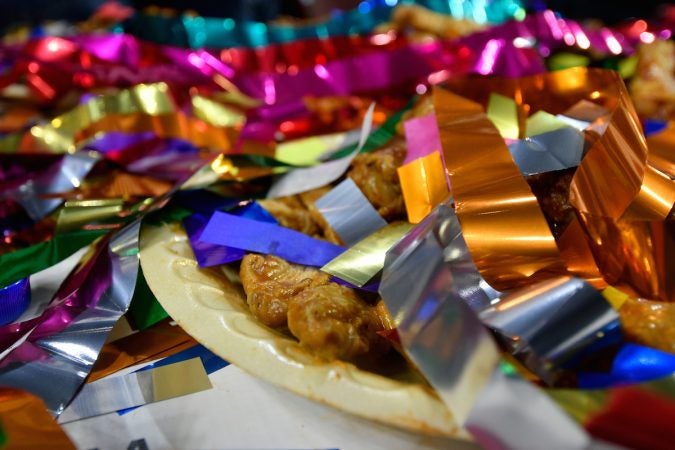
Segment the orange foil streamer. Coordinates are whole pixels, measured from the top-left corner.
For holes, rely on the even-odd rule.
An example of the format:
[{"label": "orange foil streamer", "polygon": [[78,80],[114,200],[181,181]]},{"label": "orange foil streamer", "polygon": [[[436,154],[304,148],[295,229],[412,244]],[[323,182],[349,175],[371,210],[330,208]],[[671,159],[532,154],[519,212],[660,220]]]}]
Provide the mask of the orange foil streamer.
[{"label": "orange foil streamer", "polygon": [[[599,288],[607,283],[630,287],[631,291],[648,298],[675,301],[673,257],[675,232],[669,218],[675,202],[675,184],[670,177],[673,165],[672,145],[675,133],[672,128],[649,140],[649,148],[623,82],[615,72],[598,69],[576,68],[518,79],[457,79],[450,82],[447,88],[486,105],[491,92],[511,96],[519,106],[519,119],[540,110],[560,114],[583,99],[611,112],[605,122],[594,123],[593,130],[604,129],[601,136],[589,131],[587,138],[591,144],[571,182],[569,200],[578,216],[559,238],[557,244],[569,272],[587,279]],[[508,153],[495,131],[484,119],[481,106],[438,89],[433,100],[439,117],[439,126],[459,216],[470,249],[478,266],[488,282],[507,280],[493,286],[509,287],[519,280],[510,267],[499,267],[498,259],[509,266],[515,261],[524,263],[514,266],[521,278],[540,270],[557,269],[556,254],[552,251],[550,234],[542,226],[540,215],[532,212],[534,204],[514,166],[508,167]],[[529,263],[538,251],[544,258],[538,265]],[[522,210],[510,209],[517,204]],[[501,226],[492,224],[501,220]]]},{"label": "orange foil streamer", "polygon": [[431,212],[434,207],[439,204],[449,196],[443,163],[439,152],[435,152],[415,160],[397,169],[407,211],[409,223],[418,223]]},{"label": "orange foil streamer", "polygon": [[171,324],[166,320],[153,327],[105,344],[86,382],[92,382],[111,374],[137,364],[166,357],[196,345],[198,343],[179,327]]},{"label": "orange foil streamer", "polygon": [[556,273],[566,272],[558,248],[536,199],[514,162],[502,137],[487,116],[481,105],[440,88],[433,88],[433,100],[445,159],[458,215],[468,247],[481,274],[495,289],[504,290]]},{"label": "orange foil streamer", "polygon": [[650,165],[662,172],[671,178],[675,178],[675,122],[669,122],[667,128],[663,131],[647,137],[647,142],[649,150],[648,160]]},{"label": "orange foil streamer", "polygon": [[42,400],[26,392],[10,388],[1,388],[0,393],[0,422],[8,442],[2,446],[3,450],[18,449],[40,449],[44,448],[55,449],[75,449],[75,447],[50,414]]}]

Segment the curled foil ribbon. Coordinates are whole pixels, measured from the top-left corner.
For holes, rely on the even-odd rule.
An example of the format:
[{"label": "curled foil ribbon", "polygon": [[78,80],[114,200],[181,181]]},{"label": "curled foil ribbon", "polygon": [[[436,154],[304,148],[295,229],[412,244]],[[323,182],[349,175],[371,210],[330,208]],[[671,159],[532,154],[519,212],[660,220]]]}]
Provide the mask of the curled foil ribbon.
[{"label": "curled foil ribbon", "polygon": [[[380,292],[395,321],[404,349],[437,391],[457,420],[471,432],[479,443],[488,448],[535,448],[544,441],[553,448],[586,449],[590,441],[589,436],[551,401],[544,392],[522,379],[506,375],[496,368],[499,355],[491,337],[478,319],[478,313],[490,310],[499,304],[501,293],[494,290],[482,279],[464,241],[458,218],[449,204],[445,202],[438,207],[387,253]],[[550,308],[535,301],[520,305],[531,321],[539,311],[541,319],[555,310],[559,303]],[[545,337],[528,340],[524,346],[532,346],[531,350],[540,350],[539,344],[550,344]],[[583,340],[566,340],[563,347],[574,348]],[[559,299],[567,301],[564,289]],[[593,334],[596,328],[590,327],[587,331]],[[535,357],[542,354],[533,352],[530,356]],[[544,363],[547,359],[543,358],[537,362]],[[410,284],[410,279],[420,280]],[[532,430],[523,434],[522,429]]]},{"label": "curled foil ribbon", "polygon": [[[457,215],[462,224],[464,237],[484,278],[495,288],[501,290],[513,287],[538,277],[546,277],[565,270],[557,247],[535,197],[522,177],[498,131],[492,124],[479,104],[440,88],[434,88],[433,99],[445,159],[455,201]],[[509,261],[508,268],[504,267],[504,261]]]},{"label": "curled foil ribbon", "polygon": [[[592,182],[573,177],[572,185],[581,201],[574,202],[577,217],[556,241],[549,229],[534,195],[520,174],[496,128],[487,119],[481,104],[440,89],[434,89],[433,99],[456,208],[456,217],[447,204],[442,204],[396,246],[388,256],[380,291],[402,332],[402,345],[452,409],[464,406],[454,394],[459,385],[473,395],[474,409],[467,417],[466,425],[481,443],[517,448],[537,446],[529,437],[518,436],[490,419],[489,411],[501,410],[501,416],[516,414],[528,429],[551,429],[551,423],[540,417],[515,412],[524,409],[515,395],[497,398],[499,391],[505,392],[504,377],[495,375],[480,387],[462,383],[462,372],[448,369],[468,355],[450,350],[455,339],[476,343],[477,331],[470,326],[465,330],[454,322],[455,318],[477,313],[483,324],[492,328],[508,350],[544,382],[558,384],[557,371],[573,368],[578,361],[622,341],[618,319],[640,321],[646,310],[658,311],[650,304],[623,299],[623,304],[606,302],[595,288],[582,279],[568,277],[566,273],[595,273],[573,269],[573,262],[597,267],[607,283],[617,283],[630,292],[649,293],[661,301],[671,298],[673,234],[672,220],[664,220],[672,208],[673,185],[652,190],[666,200],[662,209],[643,207],[638,220],[623,215],[646,202],[639,192],[657,185],[649,178],[651,158],[621,81],[612,73],[596,70],[576,69],[517,80],[491,79],[453,80],[447,87],[486,105],[489,93],[495,92],[516,98],[519,134],[526,129],[529,112],[543,110],[560,114],[583,99],[594,99],[610,112],[601,125],[589,127],[586,138],[590,145],[578,170],[594,170]],[[590,436],[558,414],[557,419],[569,432],[545,437],[563,448],[587,448]],[[613,182],[597,165],[602,158],[612,158],[617,172],[635,175],[624,180],[616,195],[600,205],[599,192],[587,192],[591,185],[608,195],[607,185]],[[469,308],[443,318],[439,310],[459,307],[441,302],[439,297],[450,303],[463,303]],[[540,391],[532,389],[527,393],[510,381],[511,389],[543,402]],[[412,287],[403,286],[403,280],[412,278],[429,281]],[[456,228],[458,238],[447,240],[442,237]],[[444,341],[431,337],[442,329]],[[427,264],[412,264],[423,256]],[[669,317],[668,308],[658,313]],[[653,325],[648,322],[638,334]],[[610,306],[620,305],[619,314]],[[495,292],[490,285],[507,293]],[[572,241],[585,243],[585,249]],[[577,251],[576,260],[568,255]],[[484,355],[483,364],[491,360]]]},{"label": "curled foil ribbon", "polygon": [[[132,296],[138,270],[138,237],[140,221],[135,222],[99,242],[94,253],[89,255],[61,286],[48,310],[40,317],[28,334],[26,340],[10,350],[0,363],[0,384],[24,389],[41,397],[54,415],[59,415],[76,392],[91,369],[113,325],[127,309]],[[44,383],[44,376],[49,376],[50,383]]]},{"label": "curled foil ribbon", "polygon": [[[34,126],[17,140],[13,135],[4,137],[0,142],[0,152],[44,150],[57,153],[66,152],[74,152],[81,146],[81,142],[101,131],[123,131],[129,133],[134,132],[151,131],[160,137],[174,137],[186,139],[198,146],[226,150],[230,149],[236,134],[231,128],[221,128],[220,110],[216,110],[210,123],[191,117],[179,111],[165,82],[147,85],[141,84],[114,94],[98,96],[53,119],[48,123]],[[201,99],[196,112],[203,117],[207,117]]]},{"label": "curled foil ribbon", "polygon": [[[673,294],[668,279],[672,278],[672,265],[668,263],[669,248],[657,244],[669,238],[670,228],[665,220],[675,203],[675,188],[672,181],[651,165],[646,142],[622,81],[614,72],[597,69],[577,68],[519,79],[460,79],[449,82],[447,88],[486,105],[488,93],[495,92],[516,98],[521,129],[529,112],[543,110],[560,114],[581,100],[594,100],[611,112],[604,125],[605,131],[601,136],[586,133],[591,143],[573,177],[570,188],[570,204],[576,208],[577,216],[559,240],[555,241],[530,190],[505,152],[505,146],[491,124],[484,119],[480,105],[438,89],[434,94],[436,112],[458,212],[470,248],[482,273],[490,283],[499,288],[512,287],[538,271],[564,273],[563,260],[568,270],[592,279],[601,273],[606,283],[627,285],[650,298],[670,299]],[[503,260],[510,260],[512,269],[504,270]],[[475,133],[464,133],[467,125],[474,127]],[[501,154],[502,170],[495,166],[499,158]],[[463,147],[472,148],[472,152],[463,152]]]}]

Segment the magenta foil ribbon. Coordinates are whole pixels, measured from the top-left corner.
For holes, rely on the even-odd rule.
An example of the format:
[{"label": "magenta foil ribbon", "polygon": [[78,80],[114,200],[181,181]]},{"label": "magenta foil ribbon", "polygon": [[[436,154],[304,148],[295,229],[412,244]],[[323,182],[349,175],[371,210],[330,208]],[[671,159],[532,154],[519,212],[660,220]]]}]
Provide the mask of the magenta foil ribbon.
[{"label": "magenta foil ribbon", "polygon": [[[35,340],[45,336],[60,332],[71,323],[73,319],[99,300],[101,292],[108,288],[111,282],[109,260],[104,254],[108,250],[109,234],[98,243],[95,254],[84,264],[80,265],[62,284],[47,308],[41,315],[23,322],[9,324],[0,327],[0,352],[5,350],[18,340],[22,336],[31,330],[29,340]],[[5,364],[7,360],[3,360],[0,365]]]},{"label": "magenta foil ribbon", "polygon": [[[80,36],[72,38],[44,38],[21,47],[11,46],[3,48],[7,60],[15,59],[17,70],[30,71],[29,81],[35,75],[48,84],[54,77],[53,88],[105,86],[116,86],[159,81],[182,86],[204,86],[216,88],[213,77],[219,75],[229,80],[246,94],[264,100],[266,104],[297,104],[297,99],[307,95],[342,95],[375,91],[395,87],[404,83],[438,83],[452,75],[474,73],[518,77],[545,71],[542,58],[555,48],[573,46],[606,54],[632,54],[637,40],[607,28],[589,29],[572,20],[561,19],[549,10],[528,16],[521,22],[513,20],[492,28],[452,41],[437,41],[421,44],[409,44],[393,49],[377,49],[352,57],[332,60],[296,71],[255,73],[238,71],[221,61],[218,52],[185,49],[139,42],[133,36],[121,34]],[[95,59],[85,64],[77,56],[83,52]],[[15,73],[4,77],[6,85],[24,73]],[[667,38],[671,31],[663,30],[656,37]],[[41,63],[31,69],[32,61]]]}]

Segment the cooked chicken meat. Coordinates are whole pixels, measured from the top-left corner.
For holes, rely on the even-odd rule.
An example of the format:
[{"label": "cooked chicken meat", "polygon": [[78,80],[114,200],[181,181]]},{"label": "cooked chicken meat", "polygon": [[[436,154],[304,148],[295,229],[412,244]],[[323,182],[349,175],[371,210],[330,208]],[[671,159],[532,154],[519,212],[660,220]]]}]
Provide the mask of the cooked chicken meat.
[{"label": "cooked chicken meat", "polygon": [[298,196],[290,196],[274,199],[264,200],[260,200],[259,204],[273,216],[282,226],[293,229],[307,235],[314,237],[321,237],[321,229],[311,216]]},{"label": "cooked chicken meat", "polygon": [[243,258],[240,270],[240,277],[247,296],[247,302],[252,313],[264,324],[271,327],[285,327],[287,323],[288,302],[300,292],[312,286],[329,283],[329,276],[317,270],[291,264],[277,257],[249,254]]},{"label": "cooked chicken meat", "polygon": [[389,220],[402,216],[405,211],[397,170],[402,164],[406,154],[406,143],[401,137],[395,137],[385,146],[373,152],[360,154],[353,160],[351,169],[347,174],[361,190],[382,217]]},{"label": "cooked chicken meat", "polygon": [[242,260],[240,275],[250,310],[262,323],[275,328],[288,328],[301,344],[323,359],[351,359],[364,354],[387,350],[387,342],[376,333],[385,328],[386,318],[380,317],[382,310],[365,302],[352,289],[331,282],[328,275],[317,270],[292,264],[276,257],[249,254]]},{"label": "cooked chicken meat", "polygon": [[310,349],[317,355],[327,360],[338,359],[350,359],[382,348],[385,340],[376,333],[384,328],[376,309],[359,298],[352,289],[333,283],[323,285],[313,286],[301,291],[290,300],[288,307],[288,325],[291,332],[299,340],[302,345]]}]

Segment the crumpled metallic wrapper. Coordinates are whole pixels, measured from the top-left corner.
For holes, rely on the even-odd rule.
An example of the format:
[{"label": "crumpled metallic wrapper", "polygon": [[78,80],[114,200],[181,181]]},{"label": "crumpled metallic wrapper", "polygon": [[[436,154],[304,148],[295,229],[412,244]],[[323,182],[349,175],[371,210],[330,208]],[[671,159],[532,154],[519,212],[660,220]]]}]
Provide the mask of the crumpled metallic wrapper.
[{"label": "crumpled metallic wrapper", "polygon": [[42,398],[52,414],[59,415],[74,395],[91,369],[112,327],[127,309],[133,293],[139,268],[138,245],[140,221],[135,221],[106,239],[100,241],[95,252],[82,262],[64,282],[36,327],[29,332],[25,340],[12,348],[0,363],[0,384],[23,389]]}]

